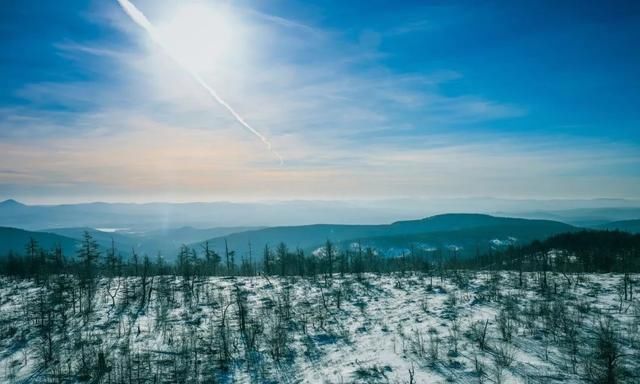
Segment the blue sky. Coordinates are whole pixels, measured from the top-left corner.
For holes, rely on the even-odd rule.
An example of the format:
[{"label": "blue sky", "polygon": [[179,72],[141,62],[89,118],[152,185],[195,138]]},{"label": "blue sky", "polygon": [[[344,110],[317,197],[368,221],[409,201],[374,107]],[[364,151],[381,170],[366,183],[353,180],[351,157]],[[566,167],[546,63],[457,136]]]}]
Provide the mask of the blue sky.
[{"label": "blue sky", "polygon": [[487,196],[517,198],[640,198],[640,16],[640,3],[632,1],[496,2],[453,1],[413,2],[357,1],[198,1],[192,2],[132,1],[156,27],[168,47],[256,129],[267,137],[285,160],[282,166],[258,139],[242,127],[191,78],[189,74],[124,13],[116,1],[69,1],[61,2],[24,1],[4,3],[0,18],[0,147],[0,196],[37,201],[135,200],[179,200]]}]

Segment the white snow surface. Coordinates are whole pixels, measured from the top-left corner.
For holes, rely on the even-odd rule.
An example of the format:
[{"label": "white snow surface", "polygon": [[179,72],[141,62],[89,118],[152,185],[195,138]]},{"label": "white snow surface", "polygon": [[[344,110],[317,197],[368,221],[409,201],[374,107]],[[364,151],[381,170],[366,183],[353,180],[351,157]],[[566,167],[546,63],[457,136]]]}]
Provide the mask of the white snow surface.
[{"label": "white snow surface", "polygon": [[[121,358],[129,354],[143,366],[152,366],[157,382],[191,381],[238,383],[409,383],[412,375],[414,383],[587,383],[587,359],[593,355],[598,325],[606,320],[612,323],[624,356],[619,364],[631,377],[628,382],[639,382],[631,375],[640,371],[640,291],[633,300],[624,300],[620,292],[622,274],[548,274],[549,290],[545,295],[539,289],[540,273],[524,273],[522,287],[518,273],[457,271],[442,277],[419,273],[372,274],[309,278],[291,277],[201,277],[195,279],[190,301],[183,293],[182,277],[154,276],[150,299],[141,307],[140,277],[100,279],[96,289],[94,310],[86,319],[68,303],[64,314],[67,319],[66,332],[54,331],[55,361],[46,366],[42,363],[43,345],[38,305],[40,296],[52,294],[32,280],[0,279],[0,382],[45,382],[56,373],[75,383],[83,360],[79,344],[86,345],[85,356],[95,365],[98,353],[104,353],[109,372],[96,382],[105,382],[122,368]],[[577,356],[573,361],[563,332],[550,332],[563,324],[548,324],[533,314],[542,309],[564,311],[554,318],[579,320]],[[237,291],[247,295],[247,321],[259,331],[255,351],[248,353],[241,335]],[[228,369],[219,369],[219,331],[225,309],[231,347]],[[509,324],[512,334],[507,341],[500,331],[500,313],[506,308],[515,314]],[[487,326],[487,346],[480,348],[471,328]],[[287,333],[283,351],[274,353],[274,336],[279,328]],[[189,354],[189,369],[179,379],[174,371],[181,361],[181,353]],[[514,359],[500,369],[496,362],[501,354]],[[172,300],[159,298],[163,289],[171,291]],[[119,281],[120,285],[113,304],[109,293],[114,294]],[[284,312],[289,312],[284,326],[281,320]]]}]

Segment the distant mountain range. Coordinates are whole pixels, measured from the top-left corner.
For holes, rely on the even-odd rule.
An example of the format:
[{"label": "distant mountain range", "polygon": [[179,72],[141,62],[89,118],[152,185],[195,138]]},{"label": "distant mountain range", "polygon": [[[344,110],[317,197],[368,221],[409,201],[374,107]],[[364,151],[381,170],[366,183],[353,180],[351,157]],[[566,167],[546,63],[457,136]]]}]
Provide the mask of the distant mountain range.
[{"label": "distant mountain range", "polygon": [[416,212],[419,216],[422,210],[413,206],[413,214],[408,207],[395,208],[389,205],[378,205],[364,202],[300,201],[245,203],[217,202],[205,203],[152,203],[140,204],[118,203],[95,203],[52,205],[26,205],[14,200],[0,201],[0,226],[14,227],[35,230],[43,228],[73,228],[82,227],[120,229],[135,232],[170,229],[187,226],[202,228],[225,227],[258,227],[282,225],[300,225],[318,222],[331,222],[335,223],[358,222],[369,223],[386,222],[399,217],[415,217]]},{"label": "distant mountain range", "polygon": [[603,208],[580,208],[564,210],[537,211],[527,212],[516,212],[513,216],[525,218],[538,219],[544,219],[560,221],[569,223],[573,225],[596,228],[605,227],[610,223],[614,222],[632,220],[640,218],[640,208],[634,207],[605,207]]},{"label": "distant mountain range", "polygon": [[153,257],[159,252],[168,259],[173,259],[182,243],[198,249],[207,240],[211,248],[222,254],[227,246],[241,257],[251,254],[254,259],[260,258],[265,246],[275,247],[282,241],[291,249],[298,248],[311,253],[329,239],[342,249],[358,242],[364,247],[372,247],[389,256],[407,252],[409,248],[454,250],[462,257],[469,256],[477,252],[516,243],[524,243],[558,233],[577,230],[575,226],[553,221],[497,217],[480,214],[444,214],[419,220],[401,221],[383,225],[354,225],[324,224],[297,226],[273,227],[257,229],[243,227],[202,229],[183,227],[177,229],[136,233],[121,231],[106,232],[90,228],[62,228],[39,231],[28,231],[11,228],[0,228],[0,255],[5,254],[10,250],[21,252],[31,236],[45,249],[60,243],[68,256],[73,254],[84,232],[88,231],[104,250],[110,247],[113,242],[119,253],[128,258],[134,251],[141,255],[146,254]]},{"label": "distant mountain range", "polygon": [[319,223],[350,224],[375,224],[457,212],[473,212],[503,216],[553,220],[581,226],[596,226],[607,222],[640,218],[640,201],[616,199],[572,200],[515,200],[488,198],[391,199],[372,201],[311,201],[301,200],[261,202],[159,203],[134,204],[128,203],[95,203],[48,205],[27,205],[11,199],[0,203],[0,226],[38,230],[44,228],[76,228],[80,227],[122,229],[132,232],[143,232],[189,226],[199,228],[230,227],[265,227],[303,225]]},{"label": "distant mountain range", "polygon": [[618,230],[633,233],[640,234],[640,218],[635,220],[625,220],[606,223],[599,226],[600,229]]},{"label": "distant mountain range", "polygon": [[208,240],[210,246],[220,252],[227,246],[242,255],[248,255],[250,244],[252,255],[261,257],[265,245],[275,247],[282,241],[290,248],[299,248],[310,253],[319,247],[327,240],[330,240],[342,248],[351,246],[355,243],[360,243],[364,247],[373,247],[390,256],[409,251],[410,246],[426,249],[454,249],[462,257],[469,256],[477,252],[517,242],[525,243],[535,239],[542,238],[555,234],[580,229],[568,224],[546,220],[533,220],[514,218],[497,217],[481,214],[447,214],[434,216],[419,220],[401,221],[386,225],[332,225],[326,224],[299,226],[275,227],[237,233]]},{"label": "distant mountain range", "polygon": [[56,228],[44,230],[45,232],[79,240],[83,235],[85,231],[89,232],[92,236],[103,249],[108,249],[113,244],[123,256],[128,257],[134,252],[140,255],[146,254],[154,258],[159,253],[170,259],[176,255],[183,244],[190,244],[207,238],[225,236],[238,232],[255,229],[254,227],[231,227],[200,229],[189,227],[134,233],[125,231],[111,231],[107,232],[91,228]]},{"label": "distant mountain range", "polygon": [[[274,247],[282,241],[291,249],[299,248],[311,253],[329,239],[343,249],[357,243],[365,247],[372,247],[390,256],[406,253],[411,247],[424,250],[441,249],[464,257],[513,244],[522,244],[559,233],[573,231],[585,227],[640,232],[640,208],[626,207],[575,208],[567,210],[539,211],[520,214],[529,218],[498,217],[493,215],[456,213],[430,216],[424,219],[397,221],[390,224],[326,224],[254,226],[261,218],[287,216],[294,211],[298,218],[308,220],[320,211],[326,211],[320,217],[333,216],[332,210],[342,209],[348,215],[358,207],[348,203],[320,202],[253,203],[125,204],[100,203],[52,206],[27,206],[12,199],[0,203],[0,248],[0,255],[6,254],[9,250],[22,251],[29,238],[33,236],[46,249],[60,243],[67,255],[73,254],[84,231],[89,231],[103,249],[110,247],[113,240],[117,250],[127,258],[133,251],[154,257],[159,252],[168,259],[173,259],[182,243],[198,249],[205,240],[218,252],[224,253],[225,243],[240,256],[261,257],[266,245]],[[203,223],[225,222],[225,217],[234,217],[229,220],[232,226],[204,228]],[[362,208],[370,220],[374,216],[365,204]],[[241,222],[255,224],[234,226]]]}]

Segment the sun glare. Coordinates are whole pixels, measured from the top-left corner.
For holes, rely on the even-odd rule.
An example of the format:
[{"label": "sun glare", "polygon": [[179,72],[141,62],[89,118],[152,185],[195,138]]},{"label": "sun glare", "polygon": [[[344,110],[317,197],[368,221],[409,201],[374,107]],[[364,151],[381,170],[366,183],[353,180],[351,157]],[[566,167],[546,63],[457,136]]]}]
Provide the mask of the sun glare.
[{"label": "sun glare", "polygon": [[192,70],[203,71],[214,69],[226,61],[230,60],[238,55],[241,41],[240,34],[241,27],[240,22],[228,7],[214,7],[201,4],[182,5],[173,10],[165,20],[156,26],[157,32],[173,55]]}]

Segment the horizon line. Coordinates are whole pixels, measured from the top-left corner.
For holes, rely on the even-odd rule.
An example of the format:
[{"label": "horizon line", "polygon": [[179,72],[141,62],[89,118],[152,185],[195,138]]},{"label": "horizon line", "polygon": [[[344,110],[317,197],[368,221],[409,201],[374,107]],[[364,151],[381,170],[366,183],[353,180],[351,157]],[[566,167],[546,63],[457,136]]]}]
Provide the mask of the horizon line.
[{"label": "horizon line", "polygon": [[640,198],[622,197],[547,197],[517,197],[481,196],[423,196],[419,197],[407,196],[347,198],[343,199],[333,198],[299,198],[277,199],[226,199],[222,198],[217,200],[154,200],[143,201],[127,200],[80,200],[65,202],[49,202],[11,197],[0,198],[0,204],[12,202],[27,206],[50,206],[73,205],[108,204],[137,205],[170,204],[182,205],[193,204],[217,204],[221,203],[232,204],[274,204],[300,202],[313,203],[345,203],[397,201],[426,201],[430,200],[439,201],[492,200],[514,202],[595,202],[616,201],[640,204]]}]

